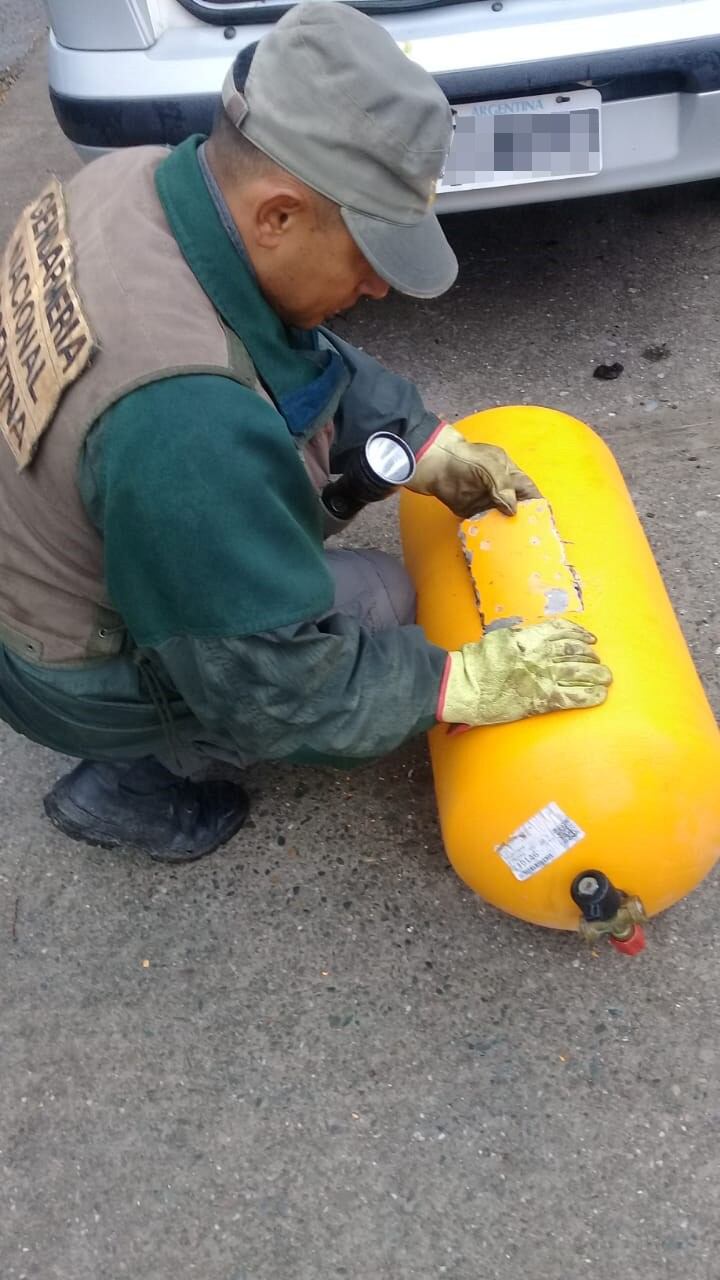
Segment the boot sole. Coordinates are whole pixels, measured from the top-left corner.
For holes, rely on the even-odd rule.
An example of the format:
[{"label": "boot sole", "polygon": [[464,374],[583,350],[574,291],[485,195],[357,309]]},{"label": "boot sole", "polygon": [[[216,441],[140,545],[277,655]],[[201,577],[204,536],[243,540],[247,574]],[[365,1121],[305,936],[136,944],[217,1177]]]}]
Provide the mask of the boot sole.
[{"label": "boot sole", "polygon": [[142,852],[155,861],[176,865],[198,861],[216,851],[234,837],[244,824],[249,813],[249,801],[245,792],[245,808],[228,826],[214,843],[201,851],[183,854],[161,853],[141,843],[126,841],[113,836],[109,833],[104,839],[90,839],[80,822],[74,822],[60,806],[56,796],[51,792],[43,798],[44,811],[53,826],[69,838],[92,847],[109,851],[122,848]]}]

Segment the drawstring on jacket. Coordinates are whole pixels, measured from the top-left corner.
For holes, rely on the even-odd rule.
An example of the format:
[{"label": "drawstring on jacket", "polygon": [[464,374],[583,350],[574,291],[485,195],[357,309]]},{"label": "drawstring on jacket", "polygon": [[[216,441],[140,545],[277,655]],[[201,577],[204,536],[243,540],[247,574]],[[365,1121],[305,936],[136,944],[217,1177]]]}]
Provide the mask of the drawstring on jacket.
[{"label": "drawstring on jacket", "polygon": [[151,657],[138,649],[134,655],[133,660],[138,669],[141,683],[148,695],[158,715],[162,731],[170,753],[181,776],[185,776],[180,753],[180,744],[173,715],[165,687],[154,666]]}]

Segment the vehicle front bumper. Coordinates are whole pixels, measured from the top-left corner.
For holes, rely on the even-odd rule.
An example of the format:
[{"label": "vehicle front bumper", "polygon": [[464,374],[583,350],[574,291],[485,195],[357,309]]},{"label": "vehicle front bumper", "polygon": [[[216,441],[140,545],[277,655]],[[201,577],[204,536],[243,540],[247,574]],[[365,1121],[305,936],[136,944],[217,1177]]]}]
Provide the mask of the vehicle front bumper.
[{"label": "vehicle front bumper", "polygon": [[[720,13],[716,22],[719,31],[670,40],[657,39],[673,30],[659,20],[678,7],[673,4],[641,10],[654,27],[647,44],[633,46],[626,41],[639,35],[638,25],[615,23],[616,48],[578,52],[564,35],[561,21],[539,23],[535,60],[510,62],[507,43],[483,44],[485,65],[467,65],[479,55],[474,35],[467,34],[462,55],[455,35],[429,35],[425,18],[422,38],[401,43],[434,74],[450,101],[456,104],[595,86],[602,95],[603,169],[595,175],[458,191],[439,189],[438,212],[505,206],[678,183],[720,176]],[[239,48],[263,35],[265,27],[244,27],[231,42],[216,28],[168,32],[149,49],[115,52],[80,52],[63,48],[50,36],[50,93],[61,127],[86,160],[113,148],[155,142],[175,144],[191,133],[210,131],[223,71]],[[383,19],[399,42],[407,26],[407,19]],[[527,0],[516,0],[505,8],[527,18]],[[528,29],[515,27],[515,46],[527,44]],[[703,0],[681,7],[686,15],[703,8]],[[476,5],[454,6],[468,17]],[[448,10],[436,10],[437,20],[449,21]],[[143,86],[152,86],[152,96],[142,94]],[[490,6],[483,6],[482,20],[486,22]],[[559,46],[563,56],[548,55]]]}]

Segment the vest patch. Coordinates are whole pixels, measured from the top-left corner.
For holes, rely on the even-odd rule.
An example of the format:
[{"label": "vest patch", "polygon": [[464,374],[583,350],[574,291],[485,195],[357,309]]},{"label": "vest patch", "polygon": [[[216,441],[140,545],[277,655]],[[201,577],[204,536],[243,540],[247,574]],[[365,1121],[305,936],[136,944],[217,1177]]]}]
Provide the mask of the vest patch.
[{"label": "vest patch", "polygon": [[0,429],[21,470],[30,464],[64,392],[84,371],[96,349],[74,282],[74,266],[62,186],[54,177],[41,195],[26,208],[12,234],[0,266]]}]

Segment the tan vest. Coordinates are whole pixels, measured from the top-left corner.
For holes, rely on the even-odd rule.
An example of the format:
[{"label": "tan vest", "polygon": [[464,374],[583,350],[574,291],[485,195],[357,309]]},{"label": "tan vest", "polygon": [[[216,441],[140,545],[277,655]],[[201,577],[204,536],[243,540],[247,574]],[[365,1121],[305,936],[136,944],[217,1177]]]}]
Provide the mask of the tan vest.
[{"label": "tan vest", "polygon": [[111,405],[130,390],[175,373],[218,372],[259,390],[256,374],[241,340],[224,328],[212,304],[189,269],[170,230],[154,187],[154,170],[168,152],[150,146],[108,156],[81,171],[64,189],[68,227],[62,225],[62,191],[56,182],[25,213],[9,242],[0,276],[0,427],[6,439],[0,441],[0,641],[30,661],[51,665],[84,664],[119,652],[126,640],[122,621],[113,610],[104,583],[102,540],[89,521],[78,492],[76,472],[79,449],[92,423]]}]

